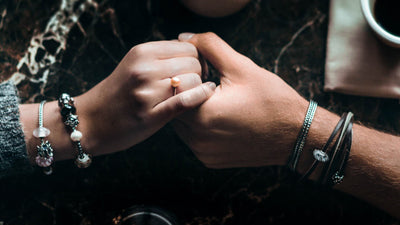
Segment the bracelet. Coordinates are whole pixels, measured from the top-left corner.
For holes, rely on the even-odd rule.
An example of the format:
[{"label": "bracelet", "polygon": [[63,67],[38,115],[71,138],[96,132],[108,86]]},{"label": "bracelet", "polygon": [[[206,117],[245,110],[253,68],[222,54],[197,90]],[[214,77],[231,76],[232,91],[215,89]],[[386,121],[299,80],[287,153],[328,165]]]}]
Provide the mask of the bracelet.
[{"label": "bracelet", "polygon": [[323,163],[328,162],[330,158],[329,157],[327,153],[328,148],[333,140],[335,138],[342,127],[347,116],[347,113],[345,113],[338,122],[330,136],[327,141],[321,149],[314,149],[313,152],[314,159],[315,159],[310,167],[300,179],[299,181],[301,181],[307,179],[314,171],[318,165],[319,161]]},{"label": "bracelet", "polygon": [[50,175],[52,172],[52,168],[51,166],[54,160],[53,155],[53,150],[48,140],[44,141],[44,138],[50,135],[50,130],[47,128],[43,126],[43,111],[44,105],[46,102],[45,100],[40,103],[39,108],[39,127],[34,130],[33,132],[33,136],[40,138],[41,144],[37,146],[37,155],[35,159],[36,164],[41,167],[43,167],[43,171],[46,175]]},{"label": "bracelet", "polygon": [[302,128],[299,134],[292,154],[290,158],[288,163],[288,167],[294,172],[296,169],[299,158],[305,144],[309,129],[311,125],[315,112],[317,108],[317,104],[314,100],[310,100],[308,108],[303,124]]},{"label": "bracelet", "polygon": [[352,139],[353,134],[352,127],[352,123],[350,123],[347,133],[348,133],[348,136],[346,136],[346,148],[344,148],[344,155],[337,171],[333,173],[333,174],[331,177],[331,184],[332,186],[338,184],[342,182],[344,178],[344,173],[347,163],[350,154]]},{"label": "bracelet", "polygon": [[[345,167],[347,163],[351,147],[352,137],[352,123],[353,113],[349,112],[347,114],[340,134],[334,145],[333,149],[330,154],[331,159],[329,164],[325,166],[321,175],[319,182],[323,185],[333,186],[342,182],[344,178],[344,173]],[[342,158],[341,162],[339,164],[337,159]]]},{"label": "bracelet", "polygon": [[58,100],[58,103],[61,110],[60,111],[64,124],[72,130],[70,137],[73,142],[75,142],[78,150],[78,154],[75,163],[79,168],[85,168],[89,167],[92,161],[91,157],[92,156],[84,152],[80,141],[82,137],[82,133],[76,129],[79,123],[78,116],[74,114],[76,113],[76,109],[74,106],[74,100],[68,93],[62,93]]}]

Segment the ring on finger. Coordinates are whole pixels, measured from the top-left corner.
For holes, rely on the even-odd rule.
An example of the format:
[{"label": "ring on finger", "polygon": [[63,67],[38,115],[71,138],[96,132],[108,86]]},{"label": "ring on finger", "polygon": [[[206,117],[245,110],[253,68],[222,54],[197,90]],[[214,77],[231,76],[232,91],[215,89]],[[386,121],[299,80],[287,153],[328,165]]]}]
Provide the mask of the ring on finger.
[{"label": "ring on finger", "polygon": [[178,77],[175,77],[171,78],[171,85],[173,89],[173,95],[176,95],[176,89],[181,83],[180,79]]}]

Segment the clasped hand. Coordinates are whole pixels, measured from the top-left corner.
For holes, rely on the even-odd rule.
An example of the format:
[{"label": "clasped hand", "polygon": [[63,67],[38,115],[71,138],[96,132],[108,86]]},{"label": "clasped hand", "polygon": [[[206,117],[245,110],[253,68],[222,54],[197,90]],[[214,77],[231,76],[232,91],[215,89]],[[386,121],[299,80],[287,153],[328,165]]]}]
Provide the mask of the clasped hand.
[{"label": "clasped hand", "polygon": [[[177,133],[207,167],[216,168],[273,165],[280,165],[285,163],[297,134],[297,128],[301,126],[304,111],[307,107],[307,101],[276,75],[258,66],[248,58],[238,53],[214,33],[195,34],[185,33],[180,35],[179,40],[151,42],[136,46],[130,50],[110,76],[88,92],[78,97],[82,109],[83,117],[87,120],[86,129],[88,139],[85,143],[87,149],[92,149],[93,154],[102,154],[125,149],[146,139],[171,120]],[[217,88],[213,82],[201,83],[201,66],[198,52],[219,71],[220,84]],[[171,77],[180,77],[181,83],[174,97],[170,83]]]}]

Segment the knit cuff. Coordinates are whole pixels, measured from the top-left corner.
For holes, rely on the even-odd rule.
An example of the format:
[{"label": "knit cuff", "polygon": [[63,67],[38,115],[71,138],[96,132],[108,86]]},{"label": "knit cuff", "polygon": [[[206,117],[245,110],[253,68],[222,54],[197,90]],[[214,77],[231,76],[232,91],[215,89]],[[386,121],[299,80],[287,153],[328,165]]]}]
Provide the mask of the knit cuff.
[{"label": "knit cuff", "polygon": [[30,163],[27,155],[26,146],[24,138],[24,135],[20,121],[20,117],[18,103],[19,100],[17,90],[14,84],[10,81],[6,82],[0,83],[0,177],[10,176],[13,175],[30,172],[33,168]]}]

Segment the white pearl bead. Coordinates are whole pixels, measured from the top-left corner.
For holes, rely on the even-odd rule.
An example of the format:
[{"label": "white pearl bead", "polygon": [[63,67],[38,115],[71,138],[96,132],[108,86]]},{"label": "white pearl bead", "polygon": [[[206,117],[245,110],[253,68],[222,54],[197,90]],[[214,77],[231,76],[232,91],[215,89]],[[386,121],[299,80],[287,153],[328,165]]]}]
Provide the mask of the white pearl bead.
[{"label": "white pearl bead", "polygon": [[82,133],[80,131],[76,130],[72,132],[70,136],[71,140],[75,142],[76,142],[80,141],[82,137]]},{"label": "white pearl bead", "polygon": [[181,82],[179,78],[178,77],[175,77],[171,78],[171,86],[175,88],[179,86]]}]

